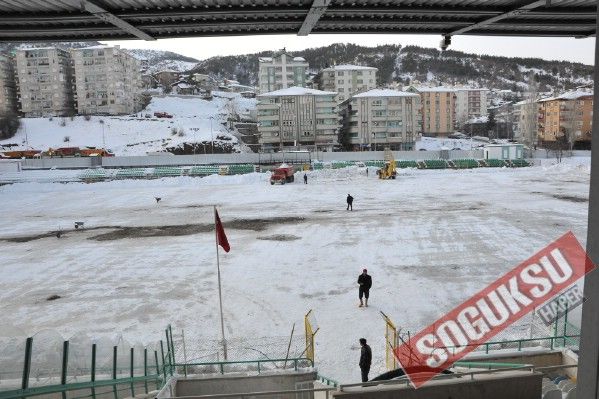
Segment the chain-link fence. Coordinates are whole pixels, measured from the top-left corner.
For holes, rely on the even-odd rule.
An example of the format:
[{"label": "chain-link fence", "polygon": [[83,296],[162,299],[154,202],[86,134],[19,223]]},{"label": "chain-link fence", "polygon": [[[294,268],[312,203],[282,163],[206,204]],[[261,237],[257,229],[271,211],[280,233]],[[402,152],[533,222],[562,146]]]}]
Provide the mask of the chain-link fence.
[{"label": "chain-link fence", "polygon": [[180,331],[172,330],[172,342],[176,372],[180,374],[219,373],[225,373],[235,371],[253,371],[260,372],[265,370],[308,367],[312,365],[310,361],[306,359],[306,343],[304,335],[296,330],[293,335],[285,336],[245,338],[232,338],[226,340],[226,357],[224,341],[198,336],[186,331]]},{"label": "chain-link fence", "polygon": [[0,339],[0,391],[42,388],[54,385],[64,385],[83,382],[154,376],[162,374],[163,363],[159,343],[152,343],[147,345],[133,344],[119,336],[112,339],[94,339],[86,335],[77,335],[67,339],[54,330],[43,330],[30,337]]}]

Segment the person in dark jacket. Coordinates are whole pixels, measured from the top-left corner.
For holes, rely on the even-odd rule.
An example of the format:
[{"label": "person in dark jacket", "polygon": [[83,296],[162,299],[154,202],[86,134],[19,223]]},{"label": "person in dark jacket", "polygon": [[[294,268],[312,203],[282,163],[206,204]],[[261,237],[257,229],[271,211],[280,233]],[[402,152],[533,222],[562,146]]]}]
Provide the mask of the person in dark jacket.
[{"label": "person in dark jacket", "polygon": [[[365,306],[368,307],[369,291],[372,285],[372,280],[371,276],[367,274],[367,269],[363,269],[362,275],[361,273],[358,278],[359,290],[359,295],[360,303],[359,307]],[[365,297],[365,303],[363,303],[363,297]]]},{"label": "person in dark jacket", "polygon": [[362,382],[368,382],[368,376],[372,360],[372,354],[370,346],[367,344],[367,340],[364,338],[360,338],[359,340],[361,347],[361,353],[359,362],[359,366],[361,371]]},{"label": "person in dark jacket", "polygon": [[308,180],[307,174],[305,173],[304,172],[303,179],[305,184],[307,184]]},{"label": "person in dark jacket", "polygon": [[353,212],[353,205],[352,207],[353,201],[353,197],[349,194],[348,193],[347,200],[347,210],[350,210],[350,208]]}]

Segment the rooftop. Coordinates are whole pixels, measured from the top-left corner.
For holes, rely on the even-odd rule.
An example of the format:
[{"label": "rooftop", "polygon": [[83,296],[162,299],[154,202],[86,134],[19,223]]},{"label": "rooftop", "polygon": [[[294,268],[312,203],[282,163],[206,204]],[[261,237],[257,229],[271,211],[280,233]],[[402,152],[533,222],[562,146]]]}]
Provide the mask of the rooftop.
[{"label": "rooftop", "polygon": [[258,97],[264,97],[287,96],[292,96],[315,95],[337,95],[337,93],[335,92],[324,91],[313,89],[295,86],[288,88],[266,93],[258,95]]},{"label": "rooftop", "polygon": [[419,97],[419,95],[415,93],[400,91],[389,89],[373,89],[366,92],[361,93],[353,96],[353,98],[361,98],[382,97]]},{"label": "rooftop", "polygon": [[356,70],[378,70],[378,68],[373,67],[363,66],[344,64],[346,65],[337,65],[323,69],[323,71],[331,71],[335,70],[335,71]]}]

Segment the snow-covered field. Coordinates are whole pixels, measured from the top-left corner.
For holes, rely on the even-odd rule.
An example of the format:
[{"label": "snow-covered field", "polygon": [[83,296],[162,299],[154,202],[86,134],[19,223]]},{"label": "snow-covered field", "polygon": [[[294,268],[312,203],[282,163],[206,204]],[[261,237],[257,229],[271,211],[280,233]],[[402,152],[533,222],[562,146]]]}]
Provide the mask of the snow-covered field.
[{"label": "snow-covered field", "polygon": [[[136,115],[128,116],[93,116],[87,121],[82,115],[72,118],[22,118],[22,127],[15,137],[0,141],[0,144],[16,143],[22,146],[45,151],[50,148],[78,146],[82,147],[89,146],[110,148],[118,155],[144,155],[148,152],[164,151],[166,147],[174,147],[185,142],[210,142],[212,137],[218,142],[217,136],[224,136],[231,139],[225,141],[229,143],[238,143],[238,139],[226,130],[227,117],[233,112],[245,113],[247,109],[254,107],[255,100],[242,98],[239,94],[215,92],[213,100],[204,100],[196,96],[170,96],[154,97],[148,107]],[[152,115],[157,111],[170,113],[174,118],[156,118]],[[177,134],[173,134],[172,129],[177,129]],[[144,118],[147,113],[152,118]],[[183,135],[179,135],[178,130],[183,131]],[[69,137],[68,143],[64,137]]]},{"label": "snow-covered field", "polygon": [[[280,186],[269,185],[265,174],[79,184],[24,183],[0,187],[3,215],[0,227],[0,314],[0,337],[28,336],[44,329],[53,329],[68,337],[85,332],[94,337],[111,337],[121,333],[131,341],[151,342],[163,337],[166,323],[191,335],[215,339],[220,335],[212,206],[217,205],[232,247],[229,253],[220,252],[227,337],[287,336],[294,321],[301,332],[304,313],[313,308],[320,327],[316,340],[316,363],[321,373],[344,382],[359,381],[359,337],[367,337],[374,352],[373,376],[384,370],[384,326],[379,311],[384,311],[400,326],[417,331],[570,229],[585,245],[590,158],[572,158],[559,165],[518,169],[444,170],[440,171],[404,170],[396,181],[378,181],[373,170],[367,178],[364,169],[352,168],[309,172],[309,185],[297,183]],[[357,276],[365,266],[374,279],[369,308],[357,308]],[[59,228],[66,232],[62,238],[37,236]],[[345,197],[349,192],[355,199],[353,212],[345,210]],[[75,221],[85,221],[85,231],[68,231]],[[12,236],[26,238],[22,243],[9,240]],[[49,295],[60,295],[61,299],[46,301]]]}]

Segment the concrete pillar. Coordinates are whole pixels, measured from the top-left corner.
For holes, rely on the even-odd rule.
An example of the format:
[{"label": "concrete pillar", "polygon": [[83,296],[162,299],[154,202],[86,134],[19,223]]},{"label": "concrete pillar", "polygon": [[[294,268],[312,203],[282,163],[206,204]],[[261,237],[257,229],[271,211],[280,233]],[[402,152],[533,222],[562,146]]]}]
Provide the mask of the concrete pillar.
[{"label": "concrete pillar", "polygon": [[[583,304],[582,321],[582,333],[579,355],[579,363],[577,389],[577,397],[587,399],[595,398],[599,399],[599,392],[598,388],[599,382],[599,270],[595,270],[585,278],[584,287],[584,295],[587,301]],[[587,253],[595,265],[599,264],[599,100],[594,97],[593,112],[593,123],[591,161],[591,174],[589,200],[587,243]],[[595,48],[595,65],[594,94],[599,93],[599,40],[596,39]],[[597,13],[597,29],[599,32],[599,7]]]}]

